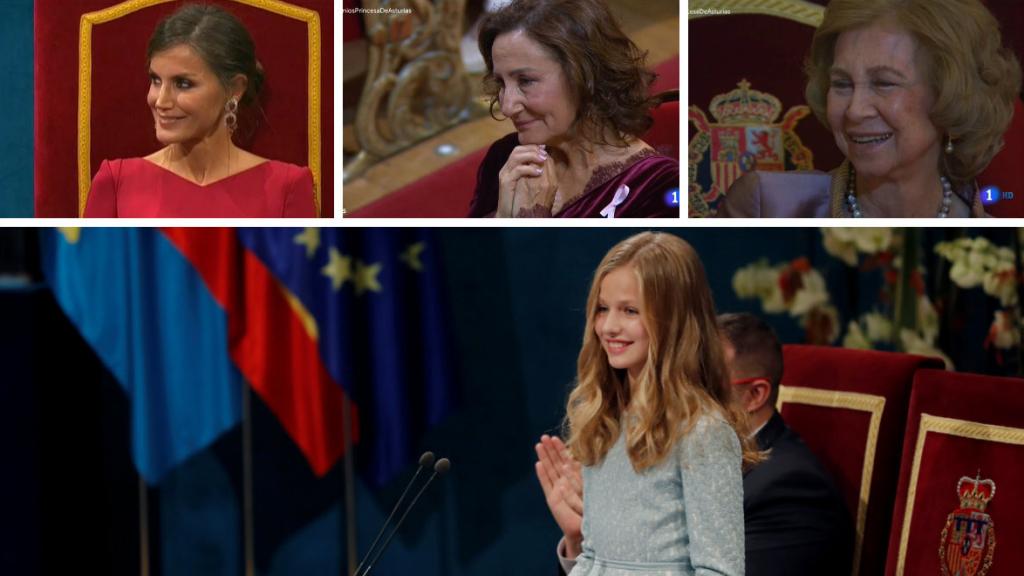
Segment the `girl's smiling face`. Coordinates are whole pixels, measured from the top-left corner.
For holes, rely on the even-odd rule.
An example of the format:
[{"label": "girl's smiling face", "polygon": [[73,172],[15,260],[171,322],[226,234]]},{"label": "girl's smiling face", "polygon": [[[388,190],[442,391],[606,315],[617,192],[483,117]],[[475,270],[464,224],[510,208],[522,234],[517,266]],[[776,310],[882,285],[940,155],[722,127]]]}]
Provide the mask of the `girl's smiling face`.
[{"label": "girl's smiling face", "polygon": [[636,272],[631,265],[626,265],[609,272],[601,281],[597,308],[595,312],[594,329],[606,353],[610,365],[615,368],[627,370],[631,381],[635,382],[641,370],[647,361],[649,346],[649,338],[643,319],[643,306]]}]

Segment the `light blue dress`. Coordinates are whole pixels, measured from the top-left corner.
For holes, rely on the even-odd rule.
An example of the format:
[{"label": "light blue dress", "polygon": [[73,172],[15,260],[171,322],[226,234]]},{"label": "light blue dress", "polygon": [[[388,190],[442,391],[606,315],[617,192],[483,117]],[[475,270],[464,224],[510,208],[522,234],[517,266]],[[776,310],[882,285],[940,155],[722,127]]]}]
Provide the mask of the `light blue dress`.
[{"label": "light blue dress", "polygon": [[624,431],[601,464],[583,469],[584,491],[583,535],[582,552],[569,576],[704,576],[717,575],[742,576],[745,570],[743,499],[740,444],[733,428],[718,415],[705,415],[662,463],[639,474],[635,472],[625,451]]}]

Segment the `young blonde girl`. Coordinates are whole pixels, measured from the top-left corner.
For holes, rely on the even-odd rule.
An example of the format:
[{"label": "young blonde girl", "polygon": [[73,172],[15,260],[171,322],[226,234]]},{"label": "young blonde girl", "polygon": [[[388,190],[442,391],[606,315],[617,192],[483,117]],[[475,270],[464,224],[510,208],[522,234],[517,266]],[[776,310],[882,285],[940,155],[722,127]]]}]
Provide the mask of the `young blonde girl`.
[{"label": "young blonde girl", "polygon": [[691,246],[675,235],[645,232],[629,238],[612,247],[597,269],[588,298],[586,327],[578,363],[578,380],[567,406],[568,449],[583,468],[582,552],[577,558],[570,576],[703,575],[742,575],[744,571],[744,544],[742,464],[759,460],[759,454],[735,432],[744,428],[743,415],[728,406],[728,379],[712,298],[701,262]]}]

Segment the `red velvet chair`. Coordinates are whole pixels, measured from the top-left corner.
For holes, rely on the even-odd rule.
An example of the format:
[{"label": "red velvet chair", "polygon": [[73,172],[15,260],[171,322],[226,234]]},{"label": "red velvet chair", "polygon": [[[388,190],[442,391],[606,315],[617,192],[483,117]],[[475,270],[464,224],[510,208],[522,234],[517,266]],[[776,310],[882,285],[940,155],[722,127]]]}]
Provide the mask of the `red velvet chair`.
[{"label": "red velvet chair", "polygon": [[[182,6],[183,0],[36,0],[36,173],[35,212],[39,217],[74,217],[82,214],[92,178],[103,159],[144,156],[162,147],[155,139],[151,114],[145,101],[149,82],[145,67],[147,42],[159,20]],[[317,185],[317,200],[321,215],[333,215],[333,3],[327,0],[208,0],[234,13],[252,33],[260,60],[266,72],[260,124],[246,148],[262,156],[310,167]]]},{"label": "red velvet chair", "polygon": [[[350,213],[345,217],[366,218],[439,218],[464,217],[468,211],[476,184],[477,170],[487,151],[486,147],[470,154],[437,171],[426,176]],[[678,99],[679,61],[677,56],[667,60],[655,68],[658,77],[651,87],[651,93],[669,93],[661,105],[651,111],[655,124],[643,138],[661,153],[679,159],[679,104]]]},{"label": "red velvet chair", "polygon": [[[894,517],[891,530],[885,575],[950,574],[1004,576],[1020,574],[1024,565],[1024,469],[1024,380],[927,370],[916,373],[909,407]],[[975,530],[965,534],[968,518]],[[976,479],[984,482],[973,494]]]},{"label": "red velvet chair", "polygon": [[900,449],[903,436],[907,403],[913,376],[921,368],[942,367],[942,360],[904,354],[816,346],[788,345],[784,347],[784,373],[777,407],[790,427],[797,431],[834,477],[855,523],[857,539],[854,550],[854,574],[872,575],[881,573],[885,563],[885,553],[899,467]]}]

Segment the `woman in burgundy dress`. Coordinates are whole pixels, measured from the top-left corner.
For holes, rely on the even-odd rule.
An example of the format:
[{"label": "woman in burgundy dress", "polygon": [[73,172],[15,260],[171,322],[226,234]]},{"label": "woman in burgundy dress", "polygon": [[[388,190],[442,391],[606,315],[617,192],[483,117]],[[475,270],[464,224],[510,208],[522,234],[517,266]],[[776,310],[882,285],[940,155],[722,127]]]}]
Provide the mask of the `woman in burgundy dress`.
[{"label": "woman in burgundy dress", "polygon": [[263,70],[256,58],[252,37],[236,18],[223,9],[208,5],[188,5],[161,22],[150,40],[148,51],[150,82],[148,102],[154,118],[156,137],[166,147],[146,157],[104,161],[94,178],[85,211],[85,217],[315,217],[312,173],[306,168],[262,158],[240,148],[232,141],[239,109],[255,103],[263,80]]},{"label": "woman in burgundy dress", "polygon": [[470,209],[470,217],[679,217],[678,204],[672,202],[672,190],[678,198],[679,162],[659,154],[639,137],[650,128],[652,120],[648,112],[654,103],[647,91],[655,76],[644,68],[644,54],[624,35],[601,0],[514,0],[510,5],[487,17],[481,25],[479,44],[488,72],[484,80],[491,97],[492,117],[495,106],[515,124],[516,132],[494,142],[479,169],[476,190]]}]

